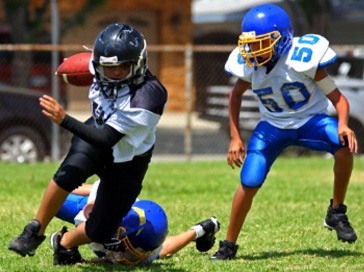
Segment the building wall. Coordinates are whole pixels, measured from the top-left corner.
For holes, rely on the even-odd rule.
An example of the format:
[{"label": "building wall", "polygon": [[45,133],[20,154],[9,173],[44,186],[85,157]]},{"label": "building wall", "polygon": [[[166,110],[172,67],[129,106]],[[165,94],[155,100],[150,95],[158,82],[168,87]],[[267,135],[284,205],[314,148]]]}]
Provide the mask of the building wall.
[{"label": "building wall", "polygon": [[[191,0],[160,0],[156,1],[144,0],[108,0],[94,10],[87,14],[83,24],[69,30],[65,36],[61,37],[61,44],[76,44],[92,46],[94,40],[99,32],[109,24],[115,22],[121,22],[130,24],[143,33],[149,45],[184,45],[192,42]],[[161,81],[166,87],[169,93],[169,101],[167,107],[167,111],[181,111],[185,110],[184,94],[185,84],[184,56],[183,52],[165,52],[160,53],[149,50],[149,66],[152,72],[157,75]],[[87,101],[87,88],[71,87],[69,93],[69,105],[70,109],[80,110],[88,106]],[[59,2],[59,15],[61,20],[65,20],[71,17],[75,11],[79,10],[86,4],[87,0],[63,0]],[[37,6],[42,4],[45,0],[33,0],[33,5]],[[66,56],[74,53],[76,52],[66,52]],[[84,50],[80,45],[80,51]]]}]

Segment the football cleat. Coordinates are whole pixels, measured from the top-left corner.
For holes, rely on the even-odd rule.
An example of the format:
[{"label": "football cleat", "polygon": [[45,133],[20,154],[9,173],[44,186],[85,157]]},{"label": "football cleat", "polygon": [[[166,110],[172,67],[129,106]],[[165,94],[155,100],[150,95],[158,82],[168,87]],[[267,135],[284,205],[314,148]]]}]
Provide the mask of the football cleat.
[{"label": "football cleat", "polygon": [[201,226],[205,232],[206,233],[202,236],[196,239],[196,246],[197,250],[201,252],[205,252],[211,249],[213,246],[215,242],[215,235],[220,229],[220,224],[218,220],[214,217],[212,217],[197,224],[195,224]]},{"label": "football cleat", "polygon": [[24,257],[27,255],[30,256],[34,256],[36,250],[39,246],[45,239],[46,237],[43,235],[39,236],[38,233],[40,229],[41,225],[40,224],[37,220],[33,219],[26,225],[22,233],[10,243],[8,249],[13,251],[19,254]]},{"label": "football cleat", "polygon": [[238,246],[227,240],[223,241],[220,241],[218,251],[211,256],[211,260],[229,260],[234,259],[238,248]]},{"label": "football cleat", "polygon": [[70,265],[84,262],[83,257],[82,259],[81,255],[78,250],[78,247],[76,247],[69,249],[64,248],[60,243],[63,236],[67,231],[67,227],[63,227],[62,230],[53,234],[52,235],[50,239],[51,246],[53,250],[53,258],[54,256],[53,263],[55,265]]},{"label": "football cleat", "polygon": [[332,208],[332,200],[331,198],[330,204],[328,208],[326,217],[324,221],[324,226],[330,230],[335,230],[337,235],[338,240],[340,240],[344,242],[353,243],[357,240],[357,236],[355,230],[351,227],[350,223],[346,214],[347,209],[346,205],[342,204],[340,204]]}]

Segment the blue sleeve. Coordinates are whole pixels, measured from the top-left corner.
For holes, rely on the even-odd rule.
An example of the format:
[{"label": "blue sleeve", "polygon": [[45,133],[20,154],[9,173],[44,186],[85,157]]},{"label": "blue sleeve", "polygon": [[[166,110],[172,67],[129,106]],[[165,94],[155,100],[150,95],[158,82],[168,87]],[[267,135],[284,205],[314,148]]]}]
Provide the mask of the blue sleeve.
[{"label": "blue sleeve", "polygon": [[70,193],[72,194],[69,194],[61,208],[58,212],[57,211],[56,217],[64,221],[74,224],[74,219],[76,215],[80,212],[87,203],[88,197],[89,196],[83,196]]}]

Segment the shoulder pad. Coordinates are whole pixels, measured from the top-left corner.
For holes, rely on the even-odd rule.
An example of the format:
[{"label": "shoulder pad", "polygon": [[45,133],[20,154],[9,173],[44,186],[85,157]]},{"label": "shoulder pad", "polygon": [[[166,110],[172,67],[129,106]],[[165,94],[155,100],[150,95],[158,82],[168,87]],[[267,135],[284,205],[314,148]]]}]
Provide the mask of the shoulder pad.
[{"label": "shoulder pad", "polygon": [[248,67],[240,55],[238,47],[236,47],[230,54],[226,63],[225,64],[225,72],[229,74],[230,75],[236,76],[241,79],[248,82],[251,82],[252,74],[254,70],[253,68]]},{"label": "shoulder pad", "polygon": [[298,72],[307,74],[308,77],[314,78],[317,68],[326,66],[336,60],[336,54],[329,46],[329,41],[322,36],[314,34],[307,34],[300,37],[296,37],[293,39],[293,43],[286,60],[286,64],[294,70]]}]

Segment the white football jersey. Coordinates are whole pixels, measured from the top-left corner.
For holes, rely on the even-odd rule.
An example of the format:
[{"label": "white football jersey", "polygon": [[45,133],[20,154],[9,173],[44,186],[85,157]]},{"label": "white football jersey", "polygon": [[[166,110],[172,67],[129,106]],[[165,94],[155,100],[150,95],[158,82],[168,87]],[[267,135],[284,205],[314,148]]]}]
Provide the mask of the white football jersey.
[{"label": "white football jersey", "polygon": [[314,114],[327,113],[328,100],[324,94],[314,81],[314,77],[318,68],[328,65],[336,60],[336,53],[329,47],[329,43],[324,37],[313,34],[308,34],[301,37],[294,37],[291,49],[285,54],[281,56],[271,71],[267,74],[267,68],[262,66],[255,69],[247,66],[240,55],[238,48],[235,48],[230,55],[225,65],[225,70],[230,74],[234,75],[243,80],[251,83],[253,92],[259,97],[259,107],[261,114],[261,120],[265,120],[276,127],[284,129],[295,129],[300,127],[310,119]]},{"label": "white football jersey", "polygon": [[155,142],[156,138],[155,134],[156,130],[156,126],[160,119],[161,113],[155,112],[149,108],[161,102],[165,98],[163,86],[162,88],[153,81],[146,81],[141,88],[134,92],[127,86],[122,89],[118,90],[117,98],[106,98],[95,83],[90,87],[89,95],[93,116],[99,126],[106,124],[112,127],[121,133],[126,135],[113,147],[114,162],[123,162],[132,160],[134,156],[140,155],[151,149]]}]

